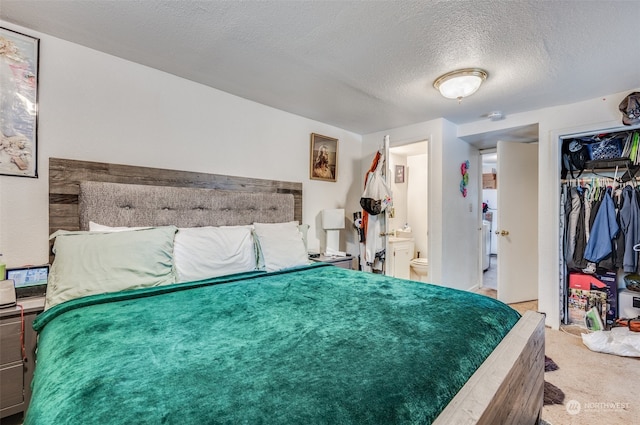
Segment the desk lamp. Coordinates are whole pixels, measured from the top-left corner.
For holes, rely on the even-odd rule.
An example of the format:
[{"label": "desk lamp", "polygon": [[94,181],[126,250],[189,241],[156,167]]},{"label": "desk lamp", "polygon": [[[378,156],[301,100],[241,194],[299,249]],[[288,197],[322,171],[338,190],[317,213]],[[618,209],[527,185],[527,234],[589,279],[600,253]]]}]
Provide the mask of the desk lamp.
[{"label": "desk lamp", "polygon": [[339,230],[345,228],[345,214],[344,209],[326,209],[322,211],[322,227],[326,232],[326,245],[325,256],[346,256],[346,253],[339,251]]}]

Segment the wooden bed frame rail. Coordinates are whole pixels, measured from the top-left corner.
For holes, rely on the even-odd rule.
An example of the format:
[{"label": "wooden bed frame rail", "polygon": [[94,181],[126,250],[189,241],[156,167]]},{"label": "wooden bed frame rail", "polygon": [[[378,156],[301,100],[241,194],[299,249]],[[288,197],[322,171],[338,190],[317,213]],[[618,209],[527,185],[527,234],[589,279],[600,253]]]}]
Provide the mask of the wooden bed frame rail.
[{"label": "wooden bed frame rail", "polygon": [[544,326],[544,315],[528,310],[469,380],[433,423],[433,425],[472,425],[490,425],[505,424],[522,425],[538,423],[543,404],[544,376],[544,353],[545,349]]}]

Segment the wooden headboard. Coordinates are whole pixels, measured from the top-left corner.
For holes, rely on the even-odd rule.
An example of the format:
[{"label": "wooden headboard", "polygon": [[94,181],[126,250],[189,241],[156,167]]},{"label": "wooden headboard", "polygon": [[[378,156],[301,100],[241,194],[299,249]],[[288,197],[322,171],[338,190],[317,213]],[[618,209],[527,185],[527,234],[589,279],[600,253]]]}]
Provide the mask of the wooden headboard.
[{"label": "wooden headboard", "polygon": [[[264,194],[290,194],[293,198],[293,219],[302,222],[302,183],[229,176],[183,171],[93,162],[54,158],[49,159],[49,230],[50,234],[60,229],[75,230],[86,230],[87,222],[81,223],[79,203],[80,184],[85,181],[168,187],[210,189],[202,191],[202,197],[209,197],[214,189],[226,192]],[[213,222],[196,221],[197,225],[248,224],[251,222],[219,222],[220,207]],[[265,197],[259,196],[241,196],[245,205],[248,199],[254,199],[256,203],[262,203]],[[252,220],[252,215],[246,215],[241,220]],[[99,223],[107,225],[118,225],[114,223]],[[156,224],[167,224],[165,223],[148,223],[145,225]],[[266,208],[277,208],[271,205]]]}]

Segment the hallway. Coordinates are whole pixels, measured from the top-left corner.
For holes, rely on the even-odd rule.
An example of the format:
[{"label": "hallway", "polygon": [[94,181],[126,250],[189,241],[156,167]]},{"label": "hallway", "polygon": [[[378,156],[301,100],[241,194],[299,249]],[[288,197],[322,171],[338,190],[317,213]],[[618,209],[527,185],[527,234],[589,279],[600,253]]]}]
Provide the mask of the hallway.
[{"label": "hallway", "polygon": [[497,254],[491,254],[489,260],[489,268],[483,272],[483,282],[482,287],[486,289],[492,289],[497,290]]}]

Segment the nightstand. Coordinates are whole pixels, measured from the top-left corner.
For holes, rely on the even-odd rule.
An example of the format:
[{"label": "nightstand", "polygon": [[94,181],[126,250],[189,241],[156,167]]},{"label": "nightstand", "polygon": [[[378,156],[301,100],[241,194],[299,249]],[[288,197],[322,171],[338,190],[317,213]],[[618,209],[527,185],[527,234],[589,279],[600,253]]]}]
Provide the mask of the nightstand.
[{"label": "nightstand", "polygon": [[309,259],[315,262],[331,263],[339,267],[349,269],[353,269],[353,256],[340,257],[326,256],[321,254],[319,257],[311,258]]},{"label": "nightstand", "polygon": [[17,303],[24,307],[24,345],[26,358],[23,362],[22,353],[21,336],[22,330],[21,311],[19,307],[0,309],[0,418],[26,411],[31,397],[31,383],[35,366],[36,334],[32,326],[36,315],[44,310],[45,297],[33,297],[31,298],[18,298]]}]

